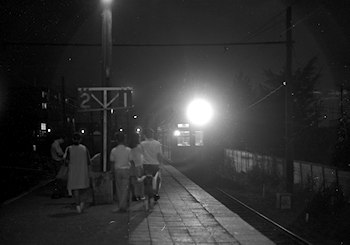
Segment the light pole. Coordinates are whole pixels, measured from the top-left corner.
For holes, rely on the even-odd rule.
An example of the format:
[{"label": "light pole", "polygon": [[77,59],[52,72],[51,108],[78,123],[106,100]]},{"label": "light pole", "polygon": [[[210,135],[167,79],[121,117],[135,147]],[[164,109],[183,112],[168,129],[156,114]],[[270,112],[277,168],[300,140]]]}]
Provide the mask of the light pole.
[{"label": "light pole", "polygon": [[[102,87],[108,87],[110,79],[111,74],[112,48],[112,12],[111,10],[112,0],[101,0],[103,5],[102,20]],[[102,157],[103,161],[103,172],[107,172],[107,167],[108,135],[107,133],[108,129],[107,116],[108,112],[106,107],[103,111],[103,133],[102,137],[103,145],[102,147],[103,153]],[[103,95],[104,104],[107,104],[107,92],[105,91]]]}]

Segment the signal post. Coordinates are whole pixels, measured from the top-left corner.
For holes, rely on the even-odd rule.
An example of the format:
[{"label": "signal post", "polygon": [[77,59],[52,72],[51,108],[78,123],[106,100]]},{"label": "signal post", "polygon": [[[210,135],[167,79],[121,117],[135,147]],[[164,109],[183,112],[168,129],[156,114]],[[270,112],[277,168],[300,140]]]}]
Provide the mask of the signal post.
[{"label": "signal post", "polygon": [[112,173],[107,169],[108,157],[108,126],[107,116],[109,111],[132,108],[132,95],[133,89],[130,87],[92,87],[88,88],[78,88],[79,98],[79,112],[99,112],[103,111],[103,120],[102,125],[103,129],[102,142],[102,159],[102,172],[96,172],[92,173],[93,177],[93,198],[95,204],[112,203],[113,201],[113,188]]}]

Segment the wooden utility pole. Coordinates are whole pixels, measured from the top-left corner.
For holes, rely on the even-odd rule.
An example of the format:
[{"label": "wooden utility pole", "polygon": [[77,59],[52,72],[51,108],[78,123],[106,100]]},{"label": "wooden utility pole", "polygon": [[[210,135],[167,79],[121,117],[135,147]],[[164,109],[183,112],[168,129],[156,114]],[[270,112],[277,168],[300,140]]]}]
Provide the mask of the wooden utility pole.
[{"label": "wooden utility pole", "polygon": [[63,130],[66,134],[67,132],[67,127],[66,104],[66,100],[65,83],[65,79],[63,75],[61,78],[61,97],[62,115],[62,124]]},{"label": "wooden utility pole", "polygon": [[[111,73],[112,48],[112,13],[110,4],[103,7],[102,19],[102,57],[103,61],[102,64],[102,87],[107,87],[111,84],[109,84]],[[102,123],[103,127],[102,132],[103,132],[102,137],[102,154],[103,168],[103,172],[107,172],[107,163],[108,155],[107,157],[108,149],[108,112],[106,108],[103,112],[103,118]],[[104,104],[107,104],[108,99],[106,90],[103,94],[103,98]]]},{"label": "wooden utility pole", "polygon": [[285,147],[286,169],[286,191],[293,194],[294,174],[294,168],[293,163],[294,157],[294,151],[293,128],[293,106],[292,75],[292,22],[291,24],[292,18],[292,11],[291,6],[288,6],[286,14],[286,31],[287,29],[286,38],[286,80],[285,111]]}]

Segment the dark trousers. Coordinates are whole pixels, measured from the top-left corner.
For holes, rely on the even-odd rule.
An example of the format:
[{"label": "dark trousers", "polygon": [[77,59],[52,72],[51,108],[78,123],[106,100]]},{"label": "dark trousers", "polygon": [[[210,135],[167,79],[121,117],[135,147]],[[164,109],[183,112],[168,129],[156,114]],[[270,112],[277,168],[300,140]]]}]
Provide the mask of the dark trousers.
[{"label": "dark trousers", "polygon": [[[150,175],[155,176],[156,174],[159,170],[159,165],[148,164],[144,164],[143,167],[144,171],[144,175]],[[157,184],[155,192],[156,195],[158,195],[161,181],[160,175],[157,180]],[[145,187],[146,189],[146,186]]]}]

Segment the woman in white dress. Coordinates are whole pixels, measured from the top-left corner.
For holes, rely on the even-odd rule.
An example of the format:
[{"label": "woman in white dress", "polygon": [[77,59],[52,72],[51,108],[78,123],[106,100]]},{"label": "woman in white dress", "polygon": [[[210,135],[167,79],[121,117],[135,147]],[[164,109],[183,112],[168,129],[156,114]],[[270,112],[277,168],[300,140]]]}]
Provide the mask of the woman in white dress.
[{"label": "woman in white dress", "polygon": [[74,197],[76,202],[76,208],[78,213],[82,213],[84,206],[84,202],[81,201],[81,191],[90,187],[89,176],[90,155],[87,147],[80,143],[81,141],[81,135],[78,133],[74,133],[73,138],[73,144],[67,147],[65,154],[65,158],[68,163],[68,178],[67,189],[72,191]]}]

